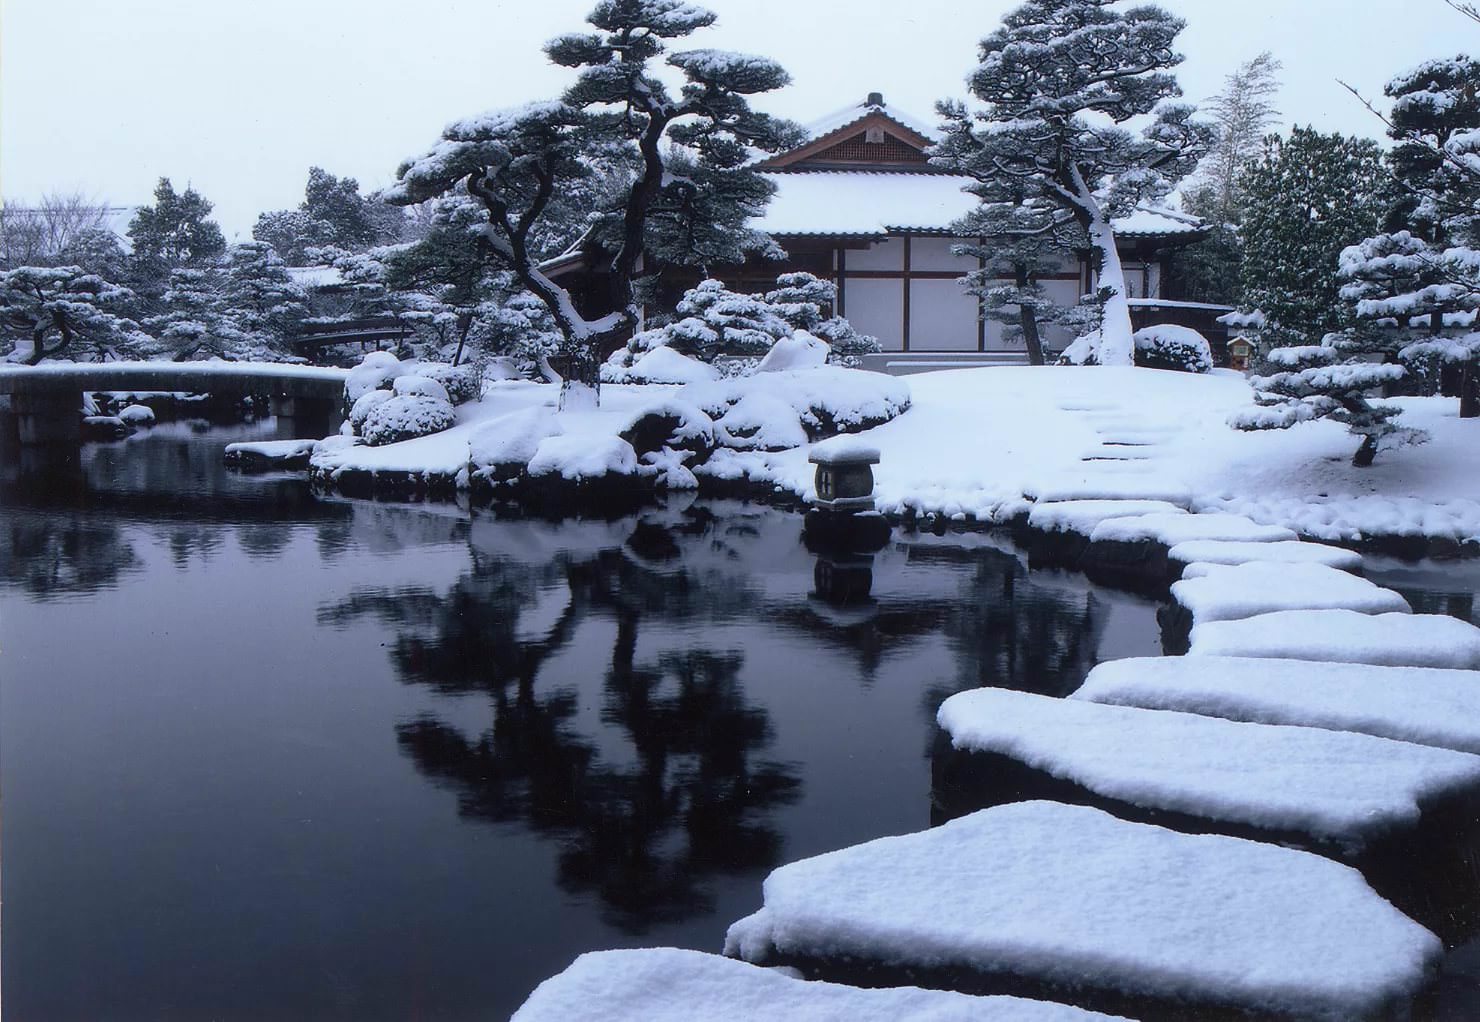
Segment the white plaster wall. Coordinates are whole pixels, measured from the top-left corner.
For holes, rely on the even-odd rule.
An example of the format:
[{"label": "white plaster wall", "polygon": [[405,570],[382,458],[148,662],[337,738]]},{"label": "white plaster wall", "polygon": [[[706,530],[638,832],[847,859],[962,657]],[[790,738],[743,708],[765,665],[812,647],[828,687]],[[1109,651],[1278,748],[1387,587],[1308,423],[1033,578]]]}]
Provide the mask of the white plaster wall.
[{"label": "white plaster wall", "polygon": [[915,351],[978,351],[978,304],[975,297],[965,292],[956,280],[911,280],[910,335],[910,350]]},{"label": "white plaster wall", "polygon": [[959,239],[928,236],[913,236],[911,240],[911,271],[943,271],[964,274],[978,268],[978,261],[972,257],[954,255],[950,250],[953,245],[960,243]]},{"label": "white plaster wall", "polygon": [[[883,351],[902,351],[903,319],[903,280],[847,278],[845,288],[846,317],[859,332],[878,337]],[[852,261],[850,252],[850,269]]]},{"label": "white plaster wall", "polygon": [[846,256],[846,266],[848,271],[857,270],[883,270],[902,271],[904,246],[902,237],[891,237],[873,244],[867,249],[848,249]]}]

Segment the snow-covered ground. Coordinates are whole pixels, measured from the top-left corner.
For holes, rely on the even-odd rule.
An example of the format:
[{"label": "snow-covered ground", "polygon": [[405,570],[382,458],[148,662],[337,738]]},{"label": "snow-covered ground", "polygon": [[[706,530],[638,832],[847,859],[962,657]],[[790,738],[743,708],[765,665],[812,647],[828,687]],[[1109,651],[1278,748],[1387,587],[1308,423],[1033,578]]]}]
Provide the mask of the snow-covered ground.
[{"label": "snow-covered ground", "polygon": [[[1252,404],[1252,392],[1241,374],[1221,370],[1202,375],[1123,367],[995,367],[919,374],[908,379],[911,407],[904,414],[863,434],[882,456],[875,472],[880,510],[999,524],[1030,508],[1032,500],[1160,500],[1201,512],[1229,512],[1313,538],[1349,542],[1377,536],[1422,536],[1480,543],[1480,423],[1460,421],[1455,398],[1399,398],[1403,424],[1429,431],[1428,443],[1382,452],[1374,466],[1360,470],[1349,463],[1357,442],[1338,424],[1323,420],[1272,432],[1240,432],[1227,425],[1229,413]],[[316,468],[456,474],[467,465],[470,436],[485,422],[534,405],[553,405],[557,394],[551,386],[509,381],[492,385],[482,401],[458,407],[456,427],[442,434],[382,447],[326,448],[315,457]],[[808,462],[809,444],[786,450],[721,450],[695,474],[717,480],[745,479],[804,497],[812,493],[814,466]],[[564,436],[613,436],[641,409],[675,397],[679,387],[606,385],[600,410],[561,416]],[[1128,538],[1129,509],[1085,504],[1082,514],[1066,508],[1046,527],[1094,532],[1104,515],[1101,539]],[[1205,517],[1194,523],[1168,523],[1161,541],[1257,538],[1247,525],[1208,533],[1215,520]],[[774,379],[777,401],[750,400],[749,412],[792,404],[800,373]],[[723,380],[685,392],[701,395],[736,385]],[[797,434],[791,420],[775,433]]]}]

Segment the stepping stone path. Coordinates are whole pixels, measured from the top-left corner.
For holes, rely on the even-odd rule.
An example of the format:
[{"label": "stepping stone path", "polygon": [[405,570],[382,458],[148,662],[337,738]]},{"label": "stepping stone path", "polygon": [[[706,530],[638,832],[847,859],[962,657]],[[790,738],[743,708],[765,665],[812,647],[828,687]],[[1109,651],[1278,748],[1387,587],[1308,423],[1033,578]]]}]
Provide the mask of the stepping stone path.
[{"label": "stepping stone path", "polygon": [[1411,609],[1403,596],[1343,570],[1311,563],[1274,563],[1253,561],[1238,565],[1198,565],[1192,577],[1185,577],[1171,586],[1172,597],[1188,614],[1195,625],[1207,622],[1242,619],[1278,611],[1310,609],[1345,609],[1367,614],[1410,613]]},{"label": "stepping stone path", "polygon": [[978,997],[952,992],[905,987],[866,990],[828,982],[807,982],[773,969],[766,969],[712,954],[669,948],[596,952],[582,955],[562,973],[542,983],[513,1017],[513,1022],[811,1022],[895,1022],[908,1019],[927,1019],[933,1022],[1108,1022],[1114,1017],[1059,1004],[1005,996]]},{"label": "stepping stone path", "polygon": [[782,866],[765,881],[763,908],[729,928],[725,953],[758,964],[794,965],[824,973],[846,962],[880,980],[905,972],[968,987],[1009,979],[1084,996],[1107,992],[1161,1005],[1154,1018],[1193,1017],[1205,1005],[1346,1019],[1370,1017],[1404,1000],[1420,987],[1442,953],[1438,939],[1372,892],[1357,871],[1317,855],[1220,835],[1187,835],[1156,826],[1126,822],[1095,809],[1037,800],[990,808],[920,833],[882,839]]},{"label": "stepping stone path", "polygon": [[1480,754],[1480,675],[1472,671],[1237,657],[1202,656],[1195,658],[1165,657],[1131,658],[1099,664],[1070,699],[1193,713],[1236,720],[1345,730]]},{"label": "stepping stone path", "polygon": [[1369,615],[1349,610],[1292,610],[1263,614],[1242,620],[1210,622],[1192,628],[1189,656],[1237,656],[1473,670],[1480,669],[1480,628],[1452,617],[1396,613]]},{"label": "stepping stone path", "polygon": [[[1454,618],[1412,614],[1400,596],[1360,578],[1362,557],[1238,515],[1191,513],[1193,494],[1156,464],[1174,430],[1112,400],[1079,399],[1062,403],[1100,438],[1075,471],[1026,489],[1032,508],[1017,521],[1026,542],[1096,577],[1174,593],[1162,623],[1190,627],[1190,655],[1102,663],[1068,701],[987,688],[954,696],[939,711],[946,741],[936,755],[937,787],[956,756],[1017,770],[1016,781],[983,801],[1030,798],[1033,777],[1055,786],[1055,799],[992,805],[921,833],[881,839],[780,867],[765,882],[762,909],[730,927],[724,953],[742,962],[671,949],[588,954],[535,991],[516,1019],[890,1019],[902,1017],[1075,1020],[1091,1008],[1150,1018],[1203,1017],[1205,1011],[1342,1019],[1408,1017],[1438,967],[1442,942],[1375,892],[1361,872],[1328,856],[1355,861],[1382,891],[1457,942],[1480,924],[1480,835],[1470,794],[1480,780],[1480,629]],[[1441,873],[1470,894],[1411,892]],[[1182,832],[1143,821],[1154,818],[1188,830],[1229,830],[1261,838]],[[1432,816],[1453,829],[1434,840],[1422,829]],[[810,981],[745,963],[798,967]],[[1005,990],[1042,1000],[970,996]],[[1276,835],[1322,854],[1263,840]]]},{"label": "stepping stone path", "polygon": [[1294,832],[1357,853],[1374,839],[1419,822],[1421,805],[1461,792],[1480,793],[1480,756],[1344,731],[1240,722],[1183,712],[1100,704],[986,687],[955,695],[942,704],[937,719],[956,751],[969,760],[982,753],[1004,757],[1099,796],[1135,807],[1163,810],[1275,832]]}]

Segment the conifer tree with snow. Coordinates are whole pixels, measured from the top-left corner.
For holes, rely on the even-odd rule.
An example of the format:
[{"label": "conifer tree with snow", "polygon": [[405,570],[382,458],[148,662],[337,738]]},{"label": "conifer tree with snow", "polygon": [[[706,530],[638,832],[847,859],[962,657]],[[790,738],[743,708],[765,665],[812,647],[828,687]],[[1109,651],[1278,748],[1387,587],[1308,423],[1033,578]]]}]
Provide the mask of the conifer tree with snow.
[{"label": "conifer tree with snow", "polygon": [[[1087,359],[1106,364],[1132,365],[1134,351],[1128,293],[1110,219],[1142,201],[1160,199],[1195,166],[1210,141],[1210,129],[1191,119],[1191,107],[1169,101],[1181,94],[1172,71],[1183,59],[1172,47],[1185,22],[1154,6],[1123,7],[1117,0],[1029,0],[1004,18],[1003,26],[980,43],[978,67],[968,76],[968,90],[983,105],[974,112],[957,100],[938,104],[946,136],[934,151],[937,165],[986,184],[1010,179],[1083,230],[1097,259],[1103,312],[1101,329],[1084,346]],[[1138,119],[1148,121],[1139,134],[1127,126]]]},{"label": "conifer tree with snow", "polygon": [[162,289],[172,268],[182,266],[201,266],[217,260],[226,251],[226,242],[219,225],[209,218],[213,205],[191,187],[177,193],[169,178],[160,178],[154,194],[154,205],[140,208],[129,224],[128,231],[137,278],[147,290]]},{"label": "conifer tree with snow", "polygon": [[1250,165],[1259,157],[1266,133],[1280,117],[1274,98],[1279,89],[1278,73],[1282,64],[1266,50],[1226,77],[1223,89],[1201,106],[1214,131],[1213,143],[1191,183],[1183,188],[1184,209],[1203,219],[1208,226],[1207,234],[1199,242],[1173,252],[1171,269],[1184,296],[1190,300],[1235,305],[1241,303],[1243,246],[1241,230],[1246,204],[1243,179]]},{"label": "conifer tree with snow", "polygon": [[118,313],[134,298],[130,290],[76,266],[45,267],[25,266],[0,272],[0,326],[13,343],[10,358],[33,366],[47,359],[70,358],[85,354],[100,361],[123,350],[130,354],[145,349],[150,340],[135,323]]},{"label": "conifer tree with snow", "polygon": [[162,296],[163,312],[145,322],[158,341],[162,354],[176,361],[230,356],[237,338],[237,331],[222,321],[224,274],[219,266],[207,266],[199,268],[178,267],[170,272],[169,284]]},{"label": "conifer tree with snow", "polygon": [[1480,417],[1480,331],[1473,330],[1480,299],[1480,175],[1462,159],[1466,149],[1479,149],[1471,139],[1480,138],[1480,61],[1463,54],[1453,58],[1428,61],[1389,82],[1384,92],[1393,100],[1388,132],[1396,143],[1387,160],[1400,194],[1380,232],[1341,253],[1342,294],[1360,320],[1376,324],[1376,332],[1387,338],[1386,352],[1409,365],[1433,361],[1458,368],[1461,417]]},{"label": "conifer tree with snow", "polygon": [[290,356],[287,340],[307,314],[304,291],[290,277],[283,262],[270,245],[252,240],[235,245],[228,251],[224,266],[225,275],[220,308],[222,329],[231,333],[230,358],[280,360]]},{"label": "conifer tree with snow", "polygon": [[316,166],[310,168],[303,201],[297,209],[266,212],[260,215],[252,231],[253,239],[271,245],[289,265],[304,265],[311,262],[308,249],[330,247],[352,252],[399,240],[405,221],[403,211],[362,195],[357,180],[349,177],[340,178]]},{"label": "conifer tree with snow", "polygon": [[1288,137],[1269,136],[1262,154],[1244,177],[1245,209],[1242,231],[1244,245],[1242,314],[1263,325],[1258,338],[1261,348],[1318,345],[1327,334],[1342,332],[1352,325],[1351,309],[1341,297],[1336,270],[1342,250],[1375,233],[1391,197],[1379,147],[1369,139],[1321,133],[1311,128],[1295,127]]},{"label": "conifer tree with snow", "polygon": [[980,299],[984,318],[1004,324],[1004,338],[1022,340],[1031,365],[1042,365],[1046,361],[1039,326],[1068,319],[1070,312],[1051,301],[1039,280],[1061,270],[1066,256],[1085,245],[1084,235],[1075,220],[1040,198],[1025,196],[1021,183],[1011,178],[975,182],[970,188],[983,202],[953,227],[954,234],[979,240],[953,246],[955,253],[980,259],[981,267],[962,278],[967,290]]},{"label": "conifer tree with snow", "polygon": [[[759,238],[745,226],[762,208],[772,189],[749,165],[747,151],[779,152],[797,140],[796,128],[751,108],[747,97],[776,89],[790,80],[774,61],[707,49],[667,52],[666,62],[686,80],[674,96],[651,67],[670,44],[714,23],[715,14],[681,0],[601,0],[586,18],[595,31],[561,36],[545,46],[554,63],[576,70],[576,81],[561,98],[452,123],[430,153],[403,164],[386,198],[401,205],[422,202],[462,187],[483,205],[486,219],[481,235],[488,252],[545,304],[564,340],[557,361],[563,378],[561,408],[588,406],[598,399],[602,355],[619,347],[639,319],[635,287],[650,249],[659,260],[676,261],[697,247],[708,261],[739,262]],[[598,160],[626,170],[611,187],[612,210],[604,222],[608,313],[587,317],[565,289],[542,272],[532,243],[558,195],[590,183]]]}]

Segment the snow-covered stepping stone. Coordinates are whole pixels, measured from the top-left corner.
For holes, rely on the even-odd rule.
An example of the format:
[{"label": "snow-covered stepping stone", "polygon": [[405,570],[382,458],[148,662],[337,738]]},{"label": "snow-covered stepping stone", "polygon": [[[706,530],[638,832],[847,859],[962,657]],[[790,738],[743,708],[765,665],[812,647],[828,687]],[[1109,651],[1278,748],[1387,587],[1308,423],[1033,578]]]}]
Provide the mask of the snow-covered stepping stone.
[{"label": "snow-covered stepping stone", "polygon": [[1368,615],[1349,610],[1291,610],[1260,615],[1235,621],[1221,621],[1198,625],[1192,629],[1189,656],[1237,656],[1473,670],[1480,669],[1480,628],[1449,616],[1401,614]]},{"label": "snow-covered stepping stone", "polygon": [[1027,787],[1035,795],[1104,806],[1127,816],[1126,806],[1235,825],[1235,833],[1253,837],[1294,837],[1307,847],[1330,846],[1342,855],[1357,856],[1373,841],[1418,825],[1422,807],[1462,794],[1480,794],[1480,756],[1350,732],[1232,721],[1188,713],[1068,700],[987,687],[955,695],[943,702],[937,717],[954,750],[937,765],[937,795],[953,813],[998,803]]},{"label": "snow-covered stepping stone", "polygon": [[1192,540],[1214,540],[1257,542],[1273,542],[1297,539],[1291,530],[1277,526],[1260,525],[1241,515],[1211,513],[1207,514],[1181,515],[1152,514],[1108,520],[1100,525],[1092,534],[1094,542],[1117,542],[1124,543],[1153,542],[1169,547]]},{"label": "snow-covered stepping stone", "polygon": [[1193,540],[1175,544],[1168,552],[1169,562],[1189,566],[1182,571],[1183,578],[1206,571],[1200,567],[1195,571],[1187,570],[1193,567],[1213,564],[1234,565],[1255,561],[1289,564],[1319,564],[1347,571],[1360,571],[1363,561],[1362,556],[1357,552],[1323,544],[1296,540],[1263,542],[1216,540]]},{"label": "snow-covered stepping stone", "polygon": [[1187,513],[1183,509],[1163,500],[1131,499],[1095,499],[1091,500],[1069,500],[1035,504],[1029,513],[1027,525],[1033,530],[1050,533],[1069,532],[1088,537],[1100,522],[1113,518],[1158,513],[1174,515]]},{"label": "snow-covered stepping stone", "polygon": [[1175,514],[1160,513],[1109,519],[1098,524],[1090,535],[1090,543],[1082,562],[1085,572],[1097,580],[1146,582],[1157,585],[1166,585],[1181,575],[1181,565],[1173,566],[1166,553],[1173,546],[1195,540],[1254,542],[1275,542],[1296,540],[1295,532],[1281,527],[1261,525],[1243,516],[1223,513]]},{"label": "snow-covered stepping stone", "polygon": [[1349,572],[1319,564],[1301,563],[1271,563],[1254,561],[1238,565],[1209,565],[1171,585],[1171,593],[1187,626],[1215,621],[1235,620],[1278,611],[1305,609],[1347,609],[1367,614],[1408,613],[1412,610],[1402,595]]},{"label": "snow-covered stepping stone", "polygon": [[1480,754],[1480,672],[1473,671],[1234,657],[1202,656],[1193,658],[1160,657],[1116,660],[1097,665],[1070,699],[1200,714],[1237,720],[1353,731]]},{"label": "snow-covered stepping stone", "polygon": [[1025,496],[1040,503],[1087,500],[1149,500],[1166,502],[1185,509],[1190,502],[1191,492],[1185,485],[1144,470],[1145,465],[1130,465],[1136,471],[1126,472],[1123,465],[1116,465],[1117,471],[1098,470],[1080,475],[1067,475],[1025,488]]},{"label": "snow-covered stepping stone", "polygon": [[808,982],[777,971],[701,952],[667,948],[604,951],[584,954],[561,973],[540,984],[514,1016],[512,1022],[730,1022],[892,1022],[908,1018],[946,1022],[1102,1022],[1113,1017],[1060,1004],[1005,996],[976,997],[954,992],[909,987],[866,989],[825,982]]},{"label": "snow-covered stepping stone", "polygon": [[1442,952],[1439,940],[1374,893],[1355,870],[1314,854],[1220,835],[1191,835],[1119,819],[1095,809],[1036,800],[984,810],[921,833],[883,839],[783,866],[766,879],[763,908],[729,928],[725,953],[760,964],[791,964],[823,973],[867,970],[876,982],[912,974],[924,981],[983,989],[1016,982],[1073,990],[1076,1001],[1101,991],[1126,996],[1147,1018],[1194,1017],[1203,1005],[1357,1020],[1400,1007],[1424,984]]}]

